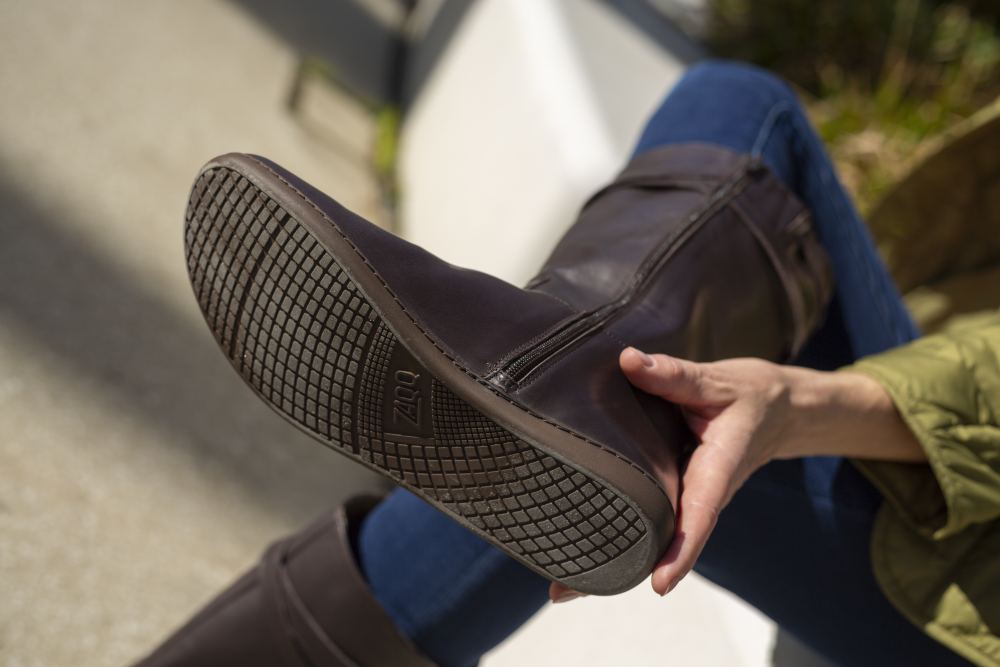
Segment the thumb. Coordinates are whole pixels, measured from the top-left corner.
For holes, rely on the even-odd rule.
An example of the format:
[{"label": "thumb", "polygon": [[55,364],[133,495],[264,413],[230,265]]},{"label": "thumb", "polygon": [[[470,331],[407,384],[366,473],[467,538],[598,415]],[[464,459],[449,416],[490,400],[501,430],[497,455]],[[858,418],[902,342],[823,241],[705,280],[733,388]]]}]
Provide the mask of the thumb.
[{"label": "thumb", "polygon": [[717,404],[728,400],[723,390],[702,370],[705,365],[662,354],[649,355],[631,346],[621,353],[619,363],[622,370],[632,384],[641,390],[677,404],[694,407]]}]

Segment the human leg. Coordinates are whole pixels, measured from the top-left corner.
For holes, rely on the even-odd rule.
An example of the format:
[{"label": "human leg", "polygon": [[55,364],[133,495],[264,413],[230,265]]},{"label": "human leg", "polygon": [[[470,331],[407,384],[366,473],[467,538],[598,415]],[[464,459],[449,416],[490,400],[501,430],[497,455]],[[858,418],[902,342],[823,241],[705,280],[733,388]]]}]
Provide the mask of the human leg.
[{"label": "human leg", "polygon": [[[722,515],[695,569],[704,576],[747,600],[807,645],[838,664],[965,664],[958,656],[926,636],[895,610],[879,589],[870,565],[869,544],[872,525],[883,498],[844,458],[818,457],[772,463],[759,470],[736,494]],[[918,336],[862,222],[839,182],[828,157],[790,89],[774,76],[755,68],[731,63],[707,63],[691,69],[652,118],[638,145],[637,152],[671,142],[708,141],[760,156],[810,208],[817,230],[834,266],[836,291],[827,322],[815,333],[795,363],[828,370],[913,339]]]},{"label": "human leg", "polygon": [[425,655],[444,667],[472,667],[481,656],[512,633],[548,601],[548,581],[520,564],[409,492],[399,488],[391,494],[366,518],[357,542],[358,559],[375,596],[383,605],[401,631],[415,643]]},{"label": "human leg", "polygon": [[[795,362],[817,368],[835,368],[861,356],[906,342],[917,335],[860,219],[837,179],[831,164],[790,89],[774,77],[755,68],[728,63],[709,63],[692,68],[653,116],[639,142],[636,153],[671,143],[706,142],[757,155],[810,207],[816,227],[833,262],[838,288],[825,325],[814,335]],[[889,605],[877,588],[868,566],[867,535],[881,497],[847,462],[839,459],[813,459],[772,464],[755,476],[727,509],[698,569],[761,607],[812,645],[830,655],[822,637],[813,637],[815,625],[796,605],[816,598],[812,593],[827,589],[842,613],[863,622],[862,608],[923,650],[938,650]],[[455,580],[448,573],[465,573],[471,589],[491,591],[477,600],[508,611],[493,618],[497,632],[471,633],[485,638],[478,646],[466,645],[463,660],[472,661],[528,616],[543,602],[544,582],[506,562],[505,557],[415,499],[404,500],[398,491],[362,534],[362,559],[380,563],[372,568],[373,585],[402,624],[429,654],[448,651],[455,624],[483,629],[459,587],[452,586],[441,604],[435,603],[434,587]],[[803,578],[801,595],[762,596],[759,584],[731,555],[756,533],[752,527],[761,522],[776,526],[778,533],[815,531],[808,545],[836,547],[838,577],[824,570],[815,554],[800,555],[795,562],[816,565],[795,570]],[[431,541],[418,533],[407,533],[409,547],[393,548],[392,528],[412,521],[435,535],[447,536],[436,542],[452,557],[428,557],[429,567],[438,565],[426,588],[411,580],[423,580],[418,571],[401,572],[391,566]],[[765,540],[758,555],[776,573],[791,566],[784,559],[774,559]],[[851,577],[850,596],[832,594],[845,588],[838,578]],[[799,501],[782,510],[790,494],[799,493]],[[747,521],[765,507],[774,514]],[[393,579],[409,579],[408,587],[397,587]],[[517,587],[504,585],[507,578],[521,582]],[[785,553],[797,551],[782,544]]]},{"label": "human leg", "polygon": [[[193,282],[212,331],[243,377],[280,411],[333,446],[385,467],[388,475],[410,484],[540,571],[591,592],[622,590],[642,577],[671,534],[669,499],[676,498],[672,429],[680,425],[680,415],[660,402],[644,410],[613,362],[619,339],[693,358],[716,358],[741,354],[777,358],[809,331],[829,289],[814,237],[787,234],[805,211],[769,173],[733,152],[705,146],[667,147],[634,160],[626,179],[593,200],[530,290],[518,290],[481,274],[459,272],[413,246],[380,232],[283,168],[253,156],[227,155],[208,164],[192,193],[188,238]],[[391,376],[366,365],[357,421],[350,401],[332,400],[332,420],[323,393],[354,375],[371,324],[391,313],[392,326],[378,329],[379,354],[398,349],[397,328],[409,333],[423,360],[484,402],[479,408],[506,420],[522,403],[503,404],[462,375],[403,308],[397,293],[412,301],[479,365],[481,378],[504,389],[527,389],[526,376],[545,364],[543,378],[518,396],[562,415],[555,422],[524,419],[536,443],[561,444],[563,456],[601,462],[613,477],[639,485],[627,503],[602,486],[601,478],[590,483],[581,468],[569,470],[496,432],[497,425],[474,418],[444,388],[410,387],[426,374],[406,370]],[[389,377],[406,383],[410,426],[386,449],[371,391]],[[498,376],[486,378],[490,361],[526,330],[575,313],[581,316],[549,338],[538,337]],[[387,585],[371,584],[385,600],[402,600],[401,617],[407,612],[412,581],[435,581],[418,570],[400,578],[396,558],[386,568],[364,563],[373,582],[389,571]],[[455,417],[441,427],[442,443],[424,444],[432,420],[415,413],[420,395],[437,397],[436,407]],[[457,299],[433,299],[413,288],[412,275],[438,286],[459,275]],[[229,318],[279,308],[285,314],[290,302],[293,316],[254,321],[268,329],[234,326]],[[463,632],[476,615],[464,614],[441,626],[470,637],[494,637],[492,631]],[[318,350],[329,364],[348,373],[300,374]],[[496,314],[509,311],[514,300],[523,314],[511,331]],[[663,487],[652,484],[645,452],[657,457]],[[664,174],[692,177],[687,187],[662,187]],[[377,274],[351,238],[378,259],[384,274]],[[565,428],[578,428],[598,445],[592,450]],[[325,335],[339,342],[317,348],[307,338]],[[611,311],[615,311],[606,331],[590,324]],[[267,258],[248,263],[240,253],[248,248]],[[459,592],[476,593],[475,578],[463,580]],[[468,469],[472,487],[447,471]],[[255,290],[256,277],[269,276],[272,288]],[[638,287],[619,294],[612,278]],[[634,522],[636,507],[648,512],[642,526]],[[258,334],[278,343],[278,352],[262,344]],[[325,279],[343,286],[324,295]],[[221,281],[235,276],[241,291],[232,289]],[[286,372],[261,373],[277,361]],[[439,608],[423,605],[435,624]],[[407,356],[387,360],[411,368]],[[359,420],[365,428],[360,441],[353,427]],[[761,241],[773,246],[773,253],[760,253]],[[547,399],[572,394],[558,406]],[[618,276],[606,271],[613,255]],[[404,426],[395,411],[387,421]],[[402,582],[406,595],[390,594]],[[788,297],[777,288],[776,269]],[[243,216],[239,206],[249,207],[255,215]],[[684,252],[672,258],[679,238]],[[477,555],[451,545],[448,551]],[[730,238],[717,244],[716,231]],[[620,221],[631,234],[616,232]],[[382,278],[389,274],[397,294]]]},{"label": "human leg", "polygon": [[719,144],[739,152],[757,155],[800,197],[812,213],[814,225],[833,265],[836,291],[827,324],[832,330],[821,328],[803,354],[807,366],[833,368],[912,340],[920,334],[912,322],[864,224],[835,173],[835,169],[792,90],[777,77],[759,68],[739,63],[710,61],[692,66],[651,117],[639,139],[635,152],[640,153],[662,145],[696,142]]}]

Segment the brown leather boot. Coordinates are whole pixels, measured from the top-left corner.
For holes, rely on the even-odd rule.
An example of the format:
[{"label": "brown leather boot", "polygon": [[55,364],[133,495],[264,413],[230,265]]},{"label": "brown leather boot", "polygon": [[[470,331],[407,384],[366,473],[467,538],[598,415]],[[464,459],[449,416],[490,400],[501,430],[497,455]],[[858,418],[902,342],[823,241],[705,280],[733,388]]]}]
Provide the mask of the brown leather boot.
[{"label": "brown leather boot", "polygon": [[378,499],[371,497],[357,497],[302,531],[269,547],[257,568],[250,570],[210,603],[137,667],[319,667],[434,667],[399,631],[372,595],[355,562],[350,541],[362,518]]},{"label": "brown leather boot", "polygon": [[219,157],[204,167],[191,192],[186,225],[186,250],[193,287],[210,329],[238,372],[280,414],[328,446],[392,478],[543,576],[585,593],[613,594],[641,582],[671,539],[678,482],[678,456],[692,440],[677,410],[632,388],[616,366],[619,353],[627,344],[698,360],[745,355],[782,360],[798,350],[822,312],[831,290],[827,265],[802,204],[762,165],[725,149],[704,145],[663,147],[637,157],[613,183],[592,199],[536,278],[524,290],[482,273],[453,266],[371,224],[268,160],[238,153]]}]

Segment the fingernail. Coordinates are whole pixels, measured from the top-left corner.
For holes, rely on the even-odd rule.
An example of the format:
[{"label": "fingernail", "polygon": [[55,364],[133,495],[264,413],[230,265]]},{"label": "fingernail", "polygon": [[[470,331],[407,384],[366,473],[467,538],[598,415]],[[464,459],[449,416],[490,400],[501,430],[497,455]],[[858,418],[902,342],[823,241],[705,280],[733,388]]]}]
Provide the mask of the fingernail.
[{"label": "fingernail", "polygon": [[650,368],[654,366],[655,362],[653,358],[649,355],[642,351],[638,349],[633,347],[632,349],[638,354],[642,362],[645,367]]},{"label": "fingernail", "polygon": [[661,597],[665,596],[671,592],[677,584],[680,578],[672,578],[674,579],[669,579],[667,584],[664,588],[662,593],[658,593]]},{"label": "fingernail", "polygon": [[585,594],[577,591],[569,590],[564,590],[557,595],[552,601],[555,604],[564,603],[585,596]]}]

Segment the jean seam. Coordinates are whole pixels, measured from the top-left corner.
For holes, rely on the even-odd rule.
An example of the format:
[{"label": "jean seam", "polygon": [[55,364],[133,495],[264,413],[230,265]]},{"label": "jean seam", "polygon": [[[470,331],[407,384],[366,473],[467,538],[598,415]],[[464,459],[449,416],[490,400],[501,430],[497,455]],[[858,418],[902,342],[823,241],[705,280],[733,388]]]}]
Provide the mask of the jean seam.
[{"label": "jean seam", "polygon": [[[894,341],[899,342],[901,338],[897,320],[886,302],[884,290],[879,288],[870,262],[863,257],[855,231],[846,226],[841,226],[840,231],[849,233],[844,235],[847,247],[855,267],[861,267],[865,278],[865,284],[883,319],[889,326]],[[851,217],[852,212],[839,198],[829,196],[827,186],[819,189],[817,195],[823,198],[832,209],[838,212],[838,217]],[[830,185],[831,177],[835,184],[836,178],[827,167],[816,167],[814,161],[806,159],[802,161],[823,186]],[[795,117],[791,121],[795,135],[801,135],[802,129]]]},{"label": "jean seam", "polygon": [[778,118],[783,114],[791,110],[791,105],[786,101],[779,101],[772,105],[759,130],[757,136],[751,149],[751,155],[756,158],[762,157],[763,150],[770,138],[774,128],[776,127]]},{"label": "jean seam", "polygon": [[[787,121],[792,131],[792,149],[795,153],[800,169],[809,170],[814,178],[823,186],[830,185],[831,175],[830,170],[824,163],[819,166],[813,156],[803,155],[803,149],[813,148],[803,145],[803,130],[794,106],[786,100],[774,104],[769,111],[754,143],[751,154],[760,158],[782,115],[788,115]],[[864,276],[864,284],[880,316],[888,327],[894,344],[900,344],[910,340],[910,336],[905,335],[898,314],[887,302],[885,291],[879,283],[872,266],[872,262],[862,256],[861,247],[856,233],[849,229],[850,225],[838,225],[837,232],[843,240],[854,266],[860,266]],[[814,196],[822,198],[828,209],[833,211],[838,219],[851,219],[856,215],[837,197],[830,196],[828,187],[820,187]]]}]

